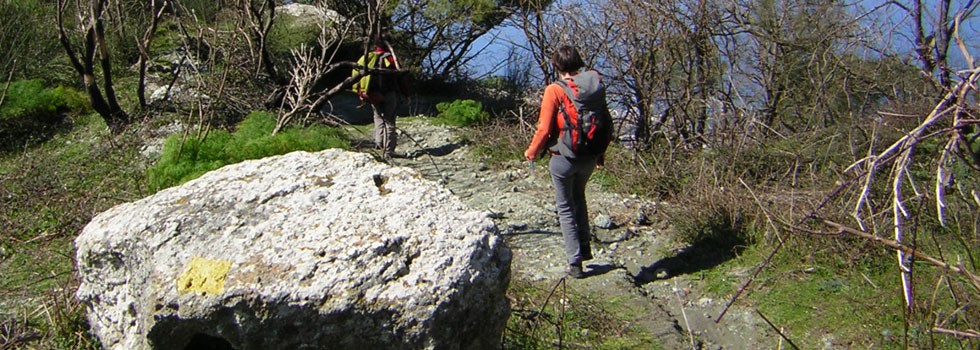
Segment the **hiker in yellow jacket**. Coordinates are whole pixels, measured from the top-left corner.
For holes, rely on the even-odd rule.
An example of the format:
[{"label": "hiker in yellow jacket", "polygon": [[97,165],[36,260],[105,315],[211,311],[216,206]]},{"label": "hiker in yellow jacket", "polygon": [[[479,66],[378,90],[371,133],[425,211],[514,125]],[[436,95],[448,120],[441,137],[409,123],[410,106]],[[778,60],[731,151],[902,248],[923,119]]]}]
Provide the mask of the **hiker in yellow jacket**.
[{"label": "hiker in yellow jacket", "polygon": [[374,138],[375,146],[383,151],[382,157],[386,162],[399,155],[394,152],[397,145],[397,135],[395,126],[396,112],[401,97],[407,95],[407,83],[402,75],[396,72],[399,68],[398,62],[388,49],[383,40],[375,40],[375,49],[359,59],[358,65],[370,69],[391,69],[392,73],[369,73],[354,84],[353,89],[358,95],[362,101],[369,103],[372,107],[374,123]]}]

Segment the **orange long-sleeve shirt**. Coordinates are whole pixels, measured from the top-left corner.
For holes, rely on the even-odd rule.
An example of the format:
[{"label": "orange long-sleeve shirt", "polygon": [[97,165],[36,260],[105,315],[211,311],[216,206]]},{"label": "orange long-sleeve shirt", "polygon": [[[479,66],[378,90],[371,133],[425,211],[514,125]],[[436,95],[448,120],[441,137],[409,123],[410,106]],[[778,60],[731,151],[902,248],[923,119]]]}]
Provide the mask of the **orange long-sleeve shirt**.
[{"label": "orange long-sleeve shirt", "polygon": [[[560,107],[564,105],[569,107],[567,107],[570,118],[577,118],[577,112],[572,103],[559,85],[552,83],[547,86],[542,97],[541,109],[539,115],[537,129],[528,148],[525,152],[525,157],[530,160],[536,159],[544,150],[550,138],[558,133],[564,125],[564,118],[559,117]],[[566,79],[565,82],[567,82],[575,93],[578,93],[578,87],[574,85],[571,79]]]}]

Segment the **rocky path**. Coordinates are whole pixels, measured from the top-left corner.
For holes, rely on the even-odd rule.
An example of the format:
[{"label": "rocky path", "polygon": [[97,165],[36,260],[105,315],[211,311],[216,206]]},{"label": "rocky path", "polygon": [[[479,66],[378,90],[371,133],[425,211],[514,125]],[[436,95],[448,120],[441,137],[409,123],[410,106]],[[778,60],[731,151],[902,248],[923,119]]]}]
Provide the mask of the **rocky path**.
[{"label": "rocky path", "polygon": [[[678,243],[671,231],[669,221],[661,209],[666,204],[605,192],[590,183],[587,194],[593,226],[595,259],[586,263],[589,278],[568,281],[567,288],[598,298],[615,298],[634,310],[632,324],[646,329],[667,349],[763,349],[779,347],[778,337],[772,337],[763,321],[749,310],[733,307],[719,324],[714,322],[729,300],[719,300],[704,296],[699,289],[697,268],[691,268],[689,262],[697,259],[697,253]],[[538,282],[555,283],[566,275],[560,233],[554,212],[553,195],[546,163],[540,160],[532,166],[518,160],[501,165],[482,162],[469,152],[471,148],[452,127],[433,125],[421,118],[399,119],[400,140],[397,151],[414,157],[393,159],[394,165],[414,168],[426,177],[444,184],[473,208],[490,212],[514,253],[512,265],[513,279]]]}]

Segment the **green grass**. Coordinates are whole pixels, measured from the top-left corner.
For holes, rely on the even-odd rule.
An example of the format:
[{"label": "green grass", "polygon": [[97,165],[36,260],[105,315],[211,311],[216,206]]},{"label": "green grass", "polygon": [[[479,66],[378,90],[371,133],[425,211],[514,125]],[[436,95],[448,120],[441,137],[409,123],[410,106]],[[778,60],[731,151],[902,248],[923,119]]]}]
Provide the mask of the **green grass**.
[{"label": "green grass", "polygon": [[[886,339],[878,335],[900,333],[904,326],[900,297],[893,283],[888,283],[888,274],[866,271],[849,271],[817,267],[811,273],[803,269],[793,269],[779,268],[772,273],[763,276],[766,285],[752,296],[756,308],[768,317],[776,326],[781,327],[791,340],[804,348],[822,347],[831,338],[835,346],[855,345],[861,348],[876,346],[896,347],[895,338]],[[873,285],[863,278],[862,275],[879,280]]]},{"label": "green grass", "polygon": [[[910,321],[907,339],[905,308],[898,271],[891,253],[880,251],[868,257],[858,258],[829,254],[828,248],[819,248],[820,244],[830,243],[831,238],[806,243],[793,241],[783,248],[751,284],[736,304],[761,312],[792,341],[802,349],[825,348],[829,343],[835,348],[904,348],[906,342],[913,348],[959,349],[966,345],[949,336],[929,335],[930,322]],[[741,255],[710,270],[700,272],[698,276],[703,290],[717,298],[729,300],[774,248],[769,245],[753,245]],[[936,285],[937,272],[924,266],[919,268],[919,286]],[[927,320],[931,319],[929,310],[921,304],[915,309]],[[926,295],[934,291],[919,290],[921,299],[929,299]],[[943,309],[936,305],[935,310]]]},{"label": "green grass", "polygon": [[[67,253],[72,251],[72,239],[68,237],[57,237],[46,239],[41,239],[23,242],[15,246],[4,248],[7,253],[3,262],[5,276],[0,282],[0,290],[13,296],[32,296],[36,297],[50,291],[55,291],[63,287],[68,283],[72,270],[72,264],[73,256]],[[33,303],[29,302],[19,307],[33,307]]]},{"label": "green grass", "polygon": [[629,325],[631,321],[643,316],[638,314],[619,298],[606,299],[594,297],[577,291],[570,285],[560,282],[556,285],[539,282],[512,280],[508,294],[512,301],[513,311],[504,334],[504,349],[545,349],[568,348],[611,349],[661,349],[662,345],[651,334]]},{"label": "green grass", "polygon": [[72,119],[72,123],[46,141],[24,150],[0,153],[0,203],[5,209],[0,214],[0,272],[0,323],[18,336],[33,335],[31,343],[14,344],[14,348],[28,344],[39,349],[78,349],[93,348],[93,342],[87,335],[81,307],[73,298],[77,283],[72,276],[74,258],[72,241],[92,216],[120,203],[137,199],[142,196],[143,171],[132,134],[124,134],[110,142],[104,121],[98,115],[85,115]]},{"label": "green grass", "polygon": [[202,138],[193,136],[175,135],[167,139],[160,160],[148,172],[148,181],[150,189],[154,192],[192,180],[208,172],[229,164],[302,150],[311,152],[331,148],[349,149],[349,141],[340,130],[325,126],[302,128],[296,127],[288,128],[275,135],[271,135],[276,123],[275,116],[267,112],[254,112],[239,124],[234,132],[219,130],[212,131]]},{"label": "green grass", "polygon": [[73,251],[72,237],[49,237],[18,245],[11,255],[0,258],[0,264],[5,272],[0,281],[0,302],[3,306],[0,312],[0,324],[4,328],[6,340],[20,338],[30,340],[20,343],[9,343],[13,348],[36,349],[99,349],[98,341],[87,331],[89,329],[82,305],[74,299],[74,292],[78,283],[72,278],[74,257],[69,253]]}]

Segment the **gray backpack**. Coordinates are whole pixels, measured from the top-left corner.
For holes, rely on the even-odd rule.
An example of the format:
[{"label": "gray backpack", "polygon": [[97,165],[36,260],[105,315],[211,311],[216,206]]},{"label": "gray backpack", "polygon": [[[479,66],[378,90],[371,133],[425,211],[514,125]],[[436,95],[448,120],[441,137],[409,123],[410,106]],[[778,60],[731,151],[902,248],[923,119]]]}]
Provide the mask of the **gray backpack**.
[{"label": "gray backpack", "polygon": [[604,153],[612,139],[613,131],[613,124],[606,100],[605,88],[596,71],[587,71],[572,77],[573,83],[579,90],[577,95],[567,82],[560,80],[556,82],[563,89],[578,115],[573,119],[564,103],[559,108],[564,123],[564,127],[560,130],[555,145],[550,149],[568,158],[574,158],[586,156],[597,156]]}]

